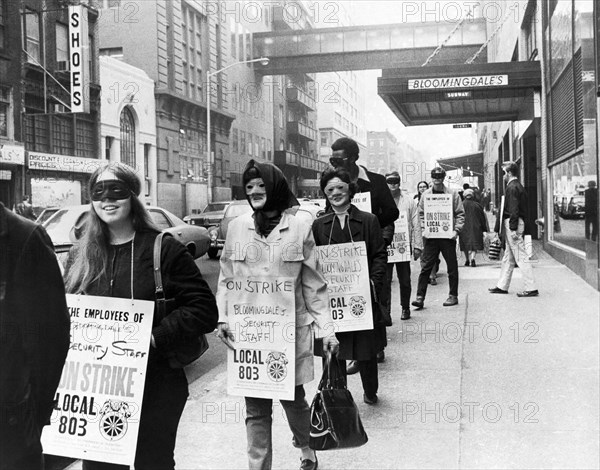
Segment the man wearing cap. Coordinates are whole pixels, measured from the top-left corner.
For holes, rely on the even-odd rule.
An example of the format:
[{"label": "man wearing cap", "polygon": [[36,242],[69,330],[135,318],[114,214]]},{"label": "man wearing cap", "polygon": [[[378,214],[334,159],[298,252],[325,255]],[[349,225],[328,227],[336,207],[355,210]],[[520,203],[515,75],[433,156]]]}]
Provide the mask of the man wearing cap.
[{"label": "man wearing cap", "polygon": [[[408,234],[414,258],[416,261],[421,255],[423,247],[423,242],[417,206],[415,199],[402,193],[401,186],[401,179],[400,175],[397,171],[393,171],[385,175],[388,186],[400,213],[405,215],[408,226]],[[385,286],[385,307],[391,317],[391,300],[392,298],[391,289],[394,267],[395,265],[400,287],[400,301],[402,309],[402,314],[401,319],[406,320],[410,319],[411,277],[410,261],[404,261],[402,262],[388,262],[387,267],[387,282]]]},{"label": "man wearing cap", "polygon": [[436,167],[431,170],[432,187],[424,192],[419,202],[418,208],[420,220],[424,222],[427,195],[434,194],[452,194],[452,202],[453,224],[450,238],[424,238],[424,247],[421,264],[422,268],[418,281],[416,300],[411,304],[418,308],[423,308],[430,274],[441,251],[447,265],[449,281],[449,296],[442,306],[452,306],[458,304],[458,285],[459,281],[458,270],[458,264],[456,254],[456,239],[463,227],[465,219],[464,208],[459,194],[451,190],[444,185],[446,174],[444,168]]}]

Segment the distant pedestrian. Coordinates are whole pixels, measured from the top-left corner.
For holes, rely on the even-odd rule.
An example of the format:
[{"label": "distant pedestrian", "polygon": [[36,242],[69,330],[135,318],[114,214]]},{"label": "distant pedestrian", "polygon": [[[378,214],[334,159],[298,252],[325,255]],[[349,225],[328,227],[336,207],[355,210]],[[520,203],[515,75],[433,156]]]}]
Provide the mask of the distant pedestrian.
[{"label": "distant pedestrian", "polygon": [[[186,247],[174,238],[169,236],[163,238],[161,250],[161,268],[166,299],[174,299],[173,309],[161,317],[155,312],[151,336],[134,465],[136,469],[170,470],[175,468],[174,452],[179,421],[187,401],[189,385],[183,368],[171,368],[169,360],[177,351],[180,344],[201,334],[214,331],[218,317],[215,298]],[[139,196],[141,191],[141,182],[132,168],[123,164],[112,163],[93,171],[89,183],[91,206],[78,243],[71,250],[67,264],[66,277],[67,290],[71,293],[155,301],[155,290],[153,252],[155,239],[159,233]],[[129,469],[129,467],[84,459],[83,470]]]},{"label": "distant pedestrian", "polygon": [[434,167],[431,172],[431,176],[433,183],[432,187],[423,193],[418,207],[420,219],[424,220],[426,207],[425,201],[428,194],[451,194],[452,216],[450,238],[424,238],[424,250],[422,256],[422,267],[418,282],[416,301],[412,301],[412,305],[418,308],[423,308],[430,274],[440,253],[444,258],[448,267],[449,287],[449,296],[442,306],[452,306],[458,304],[458,290],[459,278],[456,254],[456,239],[461,232],[464,224],[464,208],[459,195],[444,185],[446,173],[442,167]]},{"label": "distant pedestrian", "polygon": [[465,266],[475,267],[476,263],[475,258],[477,251],[482,251],[484,247],[483,242],[483,233],[489,231],[487,219],[483,210],[480,204],[474,200],[474,189],[468,189],[464,191],[464,199],[463,204],[465,212],[465,223],[460,235],[459,240],[460,249],[465,255]]},{"label": "distant pedestrian", "polygon": [[25,218],[30,220],[35,221],[36,217],[34,213],[33,208],[30,202],[30,198],[28,195],[24,195],[21,202],[16,205],[15,212],[19,215]]},{"label": "distant pedestrian", "polygon": [[539,294],[535,284],[532,263],[529,258],[523,237],[527,218],[527,195],[523,187],[517,178],[518,172],[518,165],[513,162],[505,162],[502,167],[504,174],[504,181],[506,185],[502,222],[498,216],[494,231],[505,238],[505,252],[502,260],[500,278],[496,286],[489,289],[489,292],[497,294],[507,294],[516,262],[519,267],[525,283],[525,290],[517,293],[517,297],[533,297]]},{"label": "distant pedestrian", "polygon": [[60,379],[69,345],[70,324],[65,297],[65,289],[51,240],[41,226],[17,216],[0,204],[0,470],[40,470],[44,468],[44,463],[40,438],[43,426],[49,424],[54,405],[55,393]]},{"label": "distant pedestrian", "polygon": [[[403,194],[401,188],[401,178],[397,170],[386,174],[386,181],[400,213],[404,213],[407,221],[409,241],[414,260],[418,260],[422,254],[423,246],[422,234],[417,205],[415,199]],[[401,320],[410,320],[411,276],[410,260],[403,262],[388,262],[387,267],[387,281],[385,285],[385,306],[391,318],[391,301],[392,297],[391,286],[393,277],[394,267],[399,281],[401,312]]]},{"label": "distant pedestrian", "polygon": [[[218,335],[227,346],[234,349],[235,341],[227,313],[226,283],[230,279],[245,279],[252,277],[269,275],[275,279],[291,278],[294,284],[295,312],[295,349],[296,353],[295,372],[295,391],[293,400],[280,400],[293,436],[293,445],[301,451],[301,470],[317,470],[318,463],[314,450],[309,448],[310,423],[310,410],[305,397],[304,385],[314,379],[313,332],[314,324],[323,328],[331,317],[326,282],[317,266],[314,250],[315,244],[311,224],[298,215],[294,207],[300,205],[290,190],[283,172],[273,164],[250,160],[242,175],[246,196],[254,212],[240,216],[231,222],[220,261],[220,271],[217,295],[219,310],[219,330]],[[249,468],[267,470],[272,467],[272,417],[273,399],[245,396],[246,427]],[[332,333],[323,339],[323,349],[335,353],[339,350],[336,334]],[[258,251],[254,256],[236,257],[240,247],[254,246]],[[300,256],[290,260],[289,247],[298,247]]]},{"label": "distant pedestrian", "polygon": [[[376,300],[381,298],[386,280],[387,253],[376,216],[360,210],[350,203],[357,187],[345,169],[331,169],[324,172],[320,180],[321,189],[331,204],[331,211],[313,222],[313,232],[317,246],[364,241],[366,245],[368,274],[371,281],[372,308],[374,329],[335,333],[340,343],[338,357],[342,359],[351,360],[358,365],[364,392],[363,401],[371,405],[378,402],[378,353],[383,350],[386,334],[380,309],[380,303]],[[346,372],[345,361],[340,361],[344,375]]]},{"label": "distant pedestrian", "polygon": [[598,233],[598,189],[595,181],[591,180],[588,183],[588,188],[584,191],[585,201],[585,238],[596,242]]},{"label": "distant pedestrian", "polygon": [[482,205],[485,211],[488,212],[490,211],[491,193],[492,192],[488,189],[484,189],[482,195]]},{"label": "distant pedestrian", "polygon": [[[439,271],[440,262],[439,255],[436,261],[436,263],[432,269],[430,276],[427,282],[432,285],[437,285],[437,275]],[[417,185],[417,193],[414,197],[418,205],[419,201],[420,203],[421,196],[430,186],[427,181],[420,181]],[[420,228],[420,222],[418,227]],[[422,257],[421,260],[422,263]]]}]

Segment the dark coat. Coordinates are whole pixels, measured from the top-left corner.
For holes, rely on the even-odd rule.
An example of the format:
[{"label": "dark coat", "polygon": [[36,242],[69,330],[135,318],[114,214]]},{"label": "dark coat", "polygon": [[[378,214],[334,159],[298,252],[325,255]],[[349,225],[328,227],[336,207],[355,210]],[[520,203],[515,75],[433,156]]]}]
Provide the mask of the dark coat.
[{"label": "dark coat", "polygon": [[[176,308],[163,318],[159,317],[155,311],[152,333],[156,344],[156,349],[150,348],[149,361],[164,358],[174,349],[182,338],[196,336],[202,333],[210,333],[216,328],[218,316],[215,298],[187,249],[181,243],[167,235],[163,240],[161,254],[161,269],[166,299],[175,299]],[[109,256],[111,261],[106,272],[86,290],[85,294],[111,297],[130,298],[131,260],[131,242],[121,245],[111,246]],[[134,241],[134,299],[155,301],[155,283],[153,275],[153,245],[158,232],[137,232]],[[70,266],[70,260],[77,255],[77,245],[71,249],[67,270]]]},{"label": "dark coat", "polygon": [[481,205],[473,200],[466,198],[463,202],[465,213],[465,222],[462,230],[460,234],[459,242],[461,251],[480,251],[484,249],[483,240],[483,232],[489,231],[487,219]]},{"label": "dark coat", "polygon": [[0,463],[0,467],[12,468],[10,462],[22,452],[30,452],[33,447],[39,447],[39,434],[43,426],[48,423],[53,407],[53,401],[69,346],[70,322],[66,304],[64,285],[51,240],[41,226],[14,214],[0,203]]},{"label": "dark coat", "polygon": [[382,350],[385,343],[385,328],[379,304],[375,299],[380,299],[386,279],[387,253],[377,218],[373,215],[359,210],[351,204],[347,224],[342,231],[337,215],[329,213],[317,219],[313,224],[313,232],[315,240],[317,246],[350,242],[351,241],[366,241],[369,276],[372,282],[372,303],[375,329],[371,330],[335,333],[340,343],[340,351],[338,356],[342,359],[369,360]]}]

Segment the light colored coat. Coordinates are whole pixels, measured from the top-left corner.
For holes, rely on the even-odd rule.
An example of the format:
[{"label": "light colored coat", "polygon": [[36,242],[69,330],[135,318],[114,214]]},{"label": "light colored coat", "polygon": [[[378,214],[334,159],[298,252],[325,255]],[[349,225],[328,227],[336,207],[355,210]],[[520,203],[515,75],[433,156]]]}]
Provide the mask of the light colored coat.
[{"label": "light colored coat", "polygon": [[296,342],[296,385],[307,383],[314,379],[313,351],[313,323],[323,327],[330,317],[329,304],[326,281],[318,269],[314,251],[315,245],[310,222],[304,217],[296,216],[293,209],[284,212],[279,223],[266,238],[256,233],[252,214],[245,214],[233,220],[230,225],[220,261],[221,268],[216,298],[219,311],[219,322],[228,322],[226,306],[227,302],[225,285],[226,279],[241,279],[251,277],[295,278]]},{"label": "light colored coat", "polygon": [[404,211],[407,216],[410,238],[413,250],[415,248],[423,250],[423,240],[420,219],[419,221],[419,216],[417,203],[414,198],[410,197],[401,191],[397,199],[393,197],[400,212]]}]

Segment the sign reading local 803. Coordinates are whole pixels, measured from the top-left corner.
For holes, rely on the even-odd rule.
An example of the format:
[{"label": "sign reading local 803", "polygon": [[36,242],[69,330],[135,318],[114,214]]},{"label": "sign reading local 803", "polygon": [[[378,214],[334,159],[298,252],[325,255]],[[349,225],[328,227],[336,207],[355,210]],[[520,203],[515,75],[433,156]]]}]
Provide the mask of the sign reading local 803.
[{"label": "sign reading local 803", "polygon": [[296,340],[295,281],[290,278],[248,278],[227,279],[225,283],[227,302],[227,318],[234,337],[233,343],[235,350],[228,350],[227,371],[227,389],[229,394],[254,397],[293,400],[295,384],[295,346]]},{"label": "sign reading local 803", "polygon": [[453,217],[452,194],[424,194],[424,227],[423,236],[429,238],[451,238],[453,233]]}]

